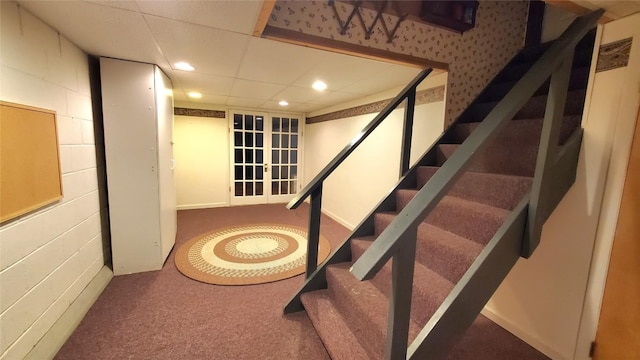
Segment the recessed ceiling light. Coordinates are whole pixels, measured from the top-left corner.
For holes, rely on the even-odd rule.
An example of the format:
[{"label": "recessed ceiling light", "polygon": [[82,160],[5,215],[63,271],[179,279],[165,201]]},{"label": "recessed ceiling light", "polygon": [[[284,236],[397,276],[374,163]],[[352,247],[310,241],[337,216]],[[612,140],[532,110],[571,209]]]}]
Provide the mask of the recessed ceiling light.
[{"label": "recessed ceiling light", "polygon": [[319,79],[312,84],[312,88],[318,91],[323,91],[327,89],[327,84]]},{"label": "recessed ceiling light", "polygon": [[279,100],[279,105],[282,106],[287,106],[290,104],[285,100],[281,100],[280,102]]},{"label": "recessed ceiling light", "polygon": [[188,71],[192,71],[196,69],[193,66],[186,62],[178,62],[174,64],[174,67],[179,70]]},{"label": "recessed ceiling light", "polygon": [[198,99],[202,98],[202,94],[198,92],[188,92],[188,96],[191,98]]}]

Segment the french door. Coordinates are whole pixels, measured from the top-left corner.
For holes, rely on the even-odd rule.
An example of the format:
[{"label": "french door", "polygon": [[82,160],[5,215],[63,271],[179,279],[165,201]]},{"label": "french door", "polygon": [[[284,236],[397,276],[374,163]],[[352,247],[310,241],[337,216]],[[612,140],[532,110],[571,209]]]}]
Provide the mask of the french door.
[{"label": "french door", "polygon": [[290,201],[301,187],[301,173],[300,164],[302,144],[301,138],[303,122],[302,116],[269,114],[250,111],[233,110],[229,112],[230,140],[231,188],[230,205],[241,205],[271,203],[282,203]]}]

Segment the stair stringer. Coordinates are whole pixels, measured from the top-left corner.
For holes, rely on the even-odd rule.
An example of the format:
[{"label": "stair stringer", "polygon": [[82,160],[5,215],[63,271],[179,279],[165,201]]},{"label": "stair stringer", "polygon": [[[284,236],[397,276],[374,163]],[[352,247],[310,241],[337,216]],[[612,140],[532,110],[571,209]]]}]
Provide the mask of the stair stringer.
[{"label": "stair stringer", "polygon": [[[526,194],[479,255],[408,348],[407,359],[416,360],[441,359],[461,337],[495,292],[517,261],[523,254],[527,231],[527,216],[530,194]],[[579,154],[584,130],[578,127],[562,147],[557,161],[552,168],[555,187],[551,189],[544,210],[544,220],[548,219],[575,181]]]},{"label": "stair stringer", "polygon": [[442,359],[471,324],[497,289],[521,255],[522,242],[526,225],[529,200],[528,193],[510,214],[467,271],[445,299],[441,305],[410,345],[407,351],[407,359],[415,360]]}]

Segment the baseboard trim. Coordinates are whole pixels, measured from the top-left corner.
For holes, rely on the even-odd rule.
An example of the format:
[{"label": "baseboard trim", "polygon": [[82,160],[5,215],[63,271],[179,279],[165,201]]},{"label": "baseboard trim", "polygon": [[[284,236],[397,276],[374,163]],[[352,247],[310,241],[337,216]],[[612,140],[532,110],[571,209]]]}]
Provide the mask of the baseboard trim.
[{"label": "baseboard trim", "polygon": [[105,265],[91,281],[63,314],[45,334],[42,338],[29,353],[25,356],[24,360],[34,360],[53,359],[58,352],[80,323],[86,314],[113,277],[113,272],[106,266]]},{"label": "baseboard trim", "polygon": [[177,210],[183,210],[202,209],[211,208],[224,207],[228,207],[230,203],[226,202],[220,202],[216,203],[205,203],[201,204],[183,205],[179,205],[177,206]]},{"label": "baseboard trim", "polygon": [[486,306],[481,312],[481,314],[522,340],[523,341],[552,359],[563,360],[569,360],[569,359],[547,345],[537,337],[529,333],[512,322],[488,308]]},{"label": "baseboard trim", "polygon": [[346,227],[348,229],[352,231],[356,227],[345,220],[331,212],[323,209],[322,212],[323,213],[342,225]]}]

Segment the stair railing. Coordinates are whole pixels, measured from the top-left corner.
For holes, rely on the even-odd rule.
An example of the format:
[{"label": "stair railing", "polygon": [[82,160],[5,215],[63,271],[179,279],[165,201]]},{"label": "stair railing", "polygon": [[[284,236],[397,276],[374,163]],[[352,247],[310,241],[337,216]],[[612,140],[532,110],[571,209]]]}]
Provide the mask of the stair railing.
[{"label": "stair railing", "polygon": [[307,197],[311,197],[310,204],[307,248],[306,271],[307,280],[317,268],[317,263],[323,182],[402,102],[406,99],[401,145],[400,178],[408,171],[410,159],[411,141],[416,92],[417,86],[431,73],[432,67],[420,72],[395,98],[391,100],[369,124],[353,138],[351,142],[322,169],[287,205],[287,209],[295,209],[304,202]]},{"label": "stair railing", "polygon": [[[575,171],[582,135],[582,128],[574,133],[562,148],[558,146],[561,121],[564,109],[574,50],[577,44],[594,25],[604,11],[598,10],[575,20],[570,26],[515,85],[453,154],[417,193],[350,269],[359,280],[370,280],[392,258],[392,284],[390,296],[385,359],[406,359],[409,350],[409,358],[439,358],[459,335],[470,325],[520,255],[528,257],[539,243],[542,225],[575,179]],[[529,100],[550,76],[551,78],[539,150],[531,193],[516,208],[411,345],[407,349],[417,232],[418,226],[434,208],[471,162],[497,135]],[[554,176],[553,187],[550,179]]]}]

